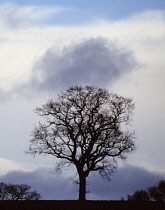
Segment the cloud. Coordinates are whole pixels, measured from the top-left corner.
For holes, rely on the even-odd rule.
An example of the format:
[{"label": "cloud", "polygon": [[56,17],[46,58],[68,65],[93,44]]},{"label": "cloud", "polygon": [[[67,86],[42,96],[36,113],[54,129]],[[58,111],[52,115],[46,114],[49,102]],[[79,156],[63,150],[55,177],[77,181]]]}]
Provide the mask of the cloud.
[{"label": "cloud", "polygon": [[34,190],[38,190],[36,191],[41,194],[43,200],[44,199],[51,200],[72,199],[76,199],[77,192],[73,185],[72,184],[67,178],[60,174],[56,174],[55,169],[45,168],[41,168],[31,172],[16,171],[10,172],[5,175],[0,177],[1,182],[17,184],[25,184],[30,185]]},{"label": "cloud", "polygon": [[[81,78],[82,74],[78,75],[79,72],[74,76],[76,64],[80,69],[81,60],[78,56],[84,58],[85,62],[85,54],[81,55],[77,54],[77,58],[73,59],[72,57],[76,49],[79,48],[79,53],[84,53],[86,43],[91,41],[90,37],[94,37],[96,48],[99,44],[103,43],[100,54],[105,50],[104,54],[109,53],[106,45],[112,45],[112,47],[122,51],[120,54],[116,54],[117,63],[122,53],[129,54],[127,60],[125,57],[125,61],[131,60],[132,54],[129,49],[133,50],[138,61],[149,64],[152,56],[152,64],[155,63],[157,57],[162,63],[164,50],[163,46],[164,38],[164,26],[163,11],[145,11],[123,20],[113,21],[106,20],[91,22],[87,25],[79,26],[67,26],[56,24],[48,24],[42,25],[44,19],[44,9],[46,9],[49,14],[47,18],[51,17],[51,9],[56,9],[56,7],[32,6],[21,6],[13,5],[5,6],[1,5],[2,16],[3,26],[8,27],[6,19],[12,17],[9,12],[15,10],[25,15],[30,22],[30,27],[24,27],[24,18],[18,18],[18,21],[23,22],[15,25],[18,25],[17,30],[12,30],[1,28],[0,43],[1,41],[0,58],[1,73],[0,76],[0,88],[3,91],[16,91],[22,89],[29,84],[29,83],[33,74],[33,82],[38,84],[38,87],[43,88],[34,77],[37,76],[47,76],[48,72],[54,77],[50,78],[52,83],[63,84],[66,82],[66,86],[70,85],[72,78],[74,82],[76,77],[81,82],[87,78],[87,83],[91,82],[98,85],[107,81],[110,74],[110,68],[107,72],[104,77],[101,72],[97,72],[100,66],[106,68],[106,64],[111,64],[111,60],[104,63],[103,54],[98,61],[95,61],[95,65],[93,65],[94,59],[89,63],[97,70],[96,80],[100,73],[103,78],[96,82],[87,76],[91,74],[84,68],[84,78]],[[106,39],[117,40],[117,45],[115,42],[105,43],[108,41],[99,41],[98,36],[106,37]],[[70,44],[71,40],[75,40],[75,44]],[[94,41],[89,46],[90,49],[94,45]],[[34,68],[33,66],[37,59],[39,60]],[[67,70],[70,68],[71,72],[69,76]],[[121,49],[120,44],[125,47],[125,49]],[[45,80],[45,85],[51,86]],[[74,65],[69,64],[72,59]],[[33,17],[32,13],[33,13],[38,17]],[[28,19],[30,18],[34,19],[32,22]],[[110,53],[115,49],[109,49]],[[40,10],[40,14],[36,12]],[[59,50],[61,46],[63,50]],[[85,38],[86,41],[81,41]],[[70,65],[66,68],[65,65]],[[62,76],[69,77],[68,79]],[[143,16],[147,18],[142,19]],[[67,58],[63,56],[68,56],[68,60]],[[17,16],[18,12],[14,15]],[[152,17],[154,17],[154,23]],[[112,81],[110,78],[110,84]]]},{"label": "cloud", "polygon": [[114,174],[111,179],[112,179],[109,183],[106,181],[101,181],[99,176],[95,176],[93,180],[92,175],[90,179],[91,183],[91,187],[89,186],[90,190],[91,188],[91,193],[89,193],[89,199],[119,199],[122,197],[126,198],[127,194],[132,194],[135,190],[139,189],[144,189],[150,186],[154,185],[160,180],[164,178],[165,178],[165,174],[157,174],[153,172],[151,172],[143,168],[129,165],[125,165],[124,167],[118,169]]},{"label": "cloud", "polygon": [[69,9],[61,7],[51,6],[38,6],[30,5],[22,6],[15,4],[3,4],[1,5],[0,6],[0,10],[1,18],[0,22],[2,26],[8,27],[10,29],[16,29],[23,28],[36,25],[36,24],[40,24],[48,21],[49,22],[51,18],[58,14],[65,12],[63,11],[68,11]]},{"label": "cloud", "polygon": [[[91,191],[87,196],[88,199],[94,199],[107,200],[120,199],[122,196],[126,198],[127,194],[131,194],[138,189],[144,189],[149,186],[155,185],[159,180],[163,179],[163,175],[157,174],[146,170],[142,168],[134,167],[135,166],[126,165],[125,167],[118,169],[116,173],[112,177],[111,182],[105,181],[98,175],[91,175],[89,179],[88,178],[89,184],[86,189]],[[62,174],[56,174],[55,170],[50,168],[40,168],[40,169],[30,172],[16,171],[10,172],[5,175],[0,177],[1,182],[17,184],[25,184],[25,183],[29,185],[38,192],[42,195],[42,199],[50,199],[48,200],[55,199],[53,200],[60,199],[78,199],[78,185],[75,186],[70,179]]]},{"label": "cloud", "polygon": [[50,48],[46,52],[36,64],[33,71],[35,76],[33,83],[35,85],[37,80],[39,89],[60,89],[65,88],[72,85],[94,85],[104,87],[113,82],[117,79],[131,71],[134,70],[137,65],[133,53],[130,51],[121,47],[116,43],[101,37],[96,38],[89,38],[63,47],[61,50],[54,47]]},{"label": "cloud", "polygon": [[0,159],[0,175],[7,173],[8,171],[19,170],[23,170],[23,166],[22,165],[18,163],[7,159],[1,158]]}]

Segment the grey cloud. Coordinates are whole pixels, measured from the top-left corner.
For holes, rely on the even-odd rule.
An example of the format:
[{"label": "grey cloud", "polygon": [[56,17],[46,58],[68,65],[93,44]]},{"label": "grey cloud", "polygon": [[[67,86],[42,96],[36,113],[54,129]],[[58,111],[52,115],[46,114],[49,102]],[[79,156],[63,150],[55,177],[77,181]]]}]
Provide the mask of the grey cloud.
[{"label": "grey cloud", "polygon": [[122,48],[115,43],[103,38],[99,37],[100,38],[93,38],[84,40],[78,43],[73,43],[69,45],[58,51],[56,48],[49,49],[35,65],[33,71],[34,72],[33,79],[33,87],[40,89],[45,89],[49,90],[54,89],[62,89],[72,85],[93,85],[106,88],[105,87],[112,83],[121,76],[135,69],[137,63],[132,52]]},{"label": "grey cloud", "polygon": [[160,180],[164,178],[165,178],[165,174],[157,174],[153,172],[151,172],[143,168],[127,165],[126,166],[117,170],[112,177],[112,180],[109,182],[105,181],[101,181],[99,176],[97,174],[95,178],[95,179],[90,178],[91,182],[91,185],[90,190],[91,188],[91,193],[89,193],[89,199],[93,199],[112,200],[119,199],[122,197],[126,198],[128,194],[132,194],[135,190],[139,189],[144,189],[150,186],[154,185]]},{"label": "grey cloud", "polygon": [[[122,197],[126,198],[127,194],[131,194],[138,189],[144,189],[149,186],[155,185],[159,180],[163,179],[163,175],[153,173],[146,170],[142,168],[135,167],[133,166],[127,165],[124,167],[118,169],[116,173],[112,177],[111,182],[105,181],[97,174],[90,176],[88,180],[89,184],[86,189],[91,192],[87,195],[87,199],[112,200],[119,199]],[[54,169],[43,168],[32,172],[14,171],[7,174],[1,177],[0,178],[1,182],[21,184],[26,184],[30,185],[34,189],[42,195],[42,199],[63,199],[61,200],[70,199],[78,199],[78,190],[77,192],[78,187],[73,184],[70,179],[65,177],[61,174],[56,174]]]},{"label": "grey cloud", "polygon": [[1,182],[17,184],[25,184],[29,185],[41,195],[43,200],[50,200],[71,199],[76,199],[77,192],[71,182],[60,174],[56,174],[56,173],[55,169],[45,168],[46,169],[41,168],[39,169],[31,172],[17,171],[13,171],[8,173],[0,178]]}]

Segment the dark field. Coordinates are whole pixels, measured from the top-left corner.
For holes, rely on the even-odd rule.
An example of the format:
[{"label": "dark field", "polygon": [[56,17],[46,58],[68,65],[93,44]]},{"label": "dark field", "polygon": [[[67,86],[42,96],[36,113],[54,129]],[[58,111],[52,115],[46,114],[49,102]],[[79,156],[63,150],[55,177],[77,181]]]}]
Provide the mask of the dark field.
[{"label": "dark field", "polygon": [[0,210],[4,210],[2,209],[9,210],[9,209],[16,210],[23,210],[21,209],[30,210],[43,210],[41,209],[48,210],[70,210],[68,209],[75,210],[85,210],[89,209],[96,210],[132,210],[136,209],[141,210],[165,210],[165,203],[161,202],[141,202],[121,201],[86,201],[84,202],[68,200],[70,201],[47,201],[42,200],[40,201],[0,201]]}]

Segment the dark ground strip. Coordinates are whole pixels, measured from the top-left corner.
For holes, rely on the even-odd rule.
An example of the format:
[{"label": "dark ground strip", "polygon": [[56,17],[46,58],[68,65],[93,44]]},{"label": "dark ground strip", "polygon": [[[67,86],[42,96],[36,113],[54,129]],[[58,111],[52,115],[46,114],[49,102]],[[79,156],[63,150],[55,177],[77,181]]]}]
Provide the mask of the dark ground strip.
[{"label": "dark ground strip", "polygon": [[71,210],[85,210],[89,209],[96,210],[143,210],[165,210],[165,202],[145,202],[125,201],[84,201],[84,202],[73,200],[75,201],[70,200],[66,201],[61,200],[59,201],[51,201],[42,200],[38,201],[0,201],[0,210],[11,210],[9,209],[16,210]]}]

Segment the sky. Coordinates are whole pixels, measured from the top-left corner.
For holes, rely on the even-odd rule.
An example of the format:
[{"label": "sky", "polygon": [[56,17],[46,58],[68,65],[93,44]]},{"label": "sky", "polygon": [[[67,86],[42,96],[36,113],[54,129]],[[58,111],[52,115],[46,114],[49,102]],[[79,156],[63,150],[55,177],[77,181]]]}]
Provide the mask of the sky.
[{"label": "sky", "polygon": [[45,156],[38,156],[34,158],[26,153],[33,128],[41,119],[32,111],[37,107],[45,103],[51,98],[55,99],[58,93],[65,90],[72,85],[94,85],[126,97],[131,97],[135,103],[135,109],[131,129],[136,130],[136,142],[137,148],[135,152],[129,155],[126,162],[119,161],[118,169],[110,182],[105,181],[96,174],[89,177],[89,192],[86,196],[90,199],[119,199],[134,191],[154,184],[165,177],[165,132],[164,128],[165,122],[165,81],[165,58],[165,2],[161,0],[148,0],[144,1],[126,0],[101,0],[82,1],[78,0],[38,1],[9,0],[0,2],[0,99],[0,113],[1,119],[0,126],[1,130],[0,135],[0,181],[23,184],[27,183],[40,192],[43,199],[77,199],[78,195],[77,188],[72,182],[75,172],[74,168],[58,173],[54,170],[56,161],[53,157]]}]

